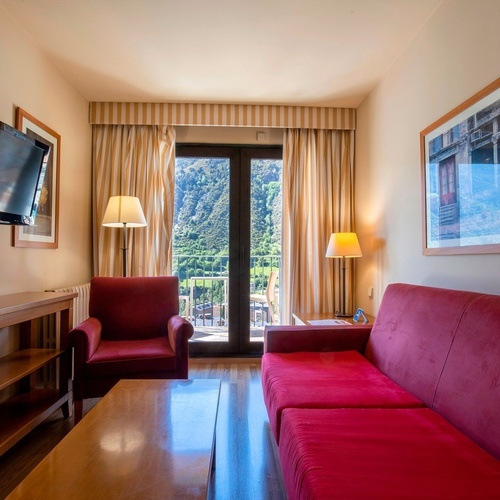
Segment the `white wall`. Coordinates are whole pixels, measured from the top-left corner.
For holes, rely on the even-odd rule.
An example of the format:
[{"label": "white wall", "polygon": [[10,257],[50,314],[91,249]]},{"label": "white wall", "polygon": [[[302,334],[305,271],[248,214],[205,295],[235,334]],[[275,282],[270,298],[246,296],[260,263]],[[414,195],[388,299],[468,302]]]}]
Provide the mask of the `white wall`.
[{"label": "white wall", "polygon": [[[500,38],[498,28],[500,21],[500,2],[496,0],[445,0],[379,84],[359,107],[356,152],[356,227],[365,256],[357,260],[357,303],[368,312],[376,314],[385,287],[392,282],[404,282],[500,294],[500,255],[422,256],[422,218],[419,137],[420,132],[500,76]],[[368,298],[368,290],[374,287],[374,299]]]},{"label": "white wall", "polygon": [[[189,126],[176,127],[176,142],[180,144],[182,143],[203,144],[212,144],[257,145],[261,146],[276,145],[282,145],[283,141],[283,129],[275,128],[232,127],[215,127],[205,126],[201,127]],[[258,137],[258,133],[263,134]]]},{"label": "white wall", "polygon": [[15,109],[19,106],[61,135],[59,220],[59,249],[16,248],[11,246],[11,227],[0,227],[0,294],[22,291],[39,291],[83,282],[89,279],[91,273],[91,128],[88,122],[88,103],[60,74],[49,62],[4,9],[0,6],[0,120],[10,125],[15,125]]}]

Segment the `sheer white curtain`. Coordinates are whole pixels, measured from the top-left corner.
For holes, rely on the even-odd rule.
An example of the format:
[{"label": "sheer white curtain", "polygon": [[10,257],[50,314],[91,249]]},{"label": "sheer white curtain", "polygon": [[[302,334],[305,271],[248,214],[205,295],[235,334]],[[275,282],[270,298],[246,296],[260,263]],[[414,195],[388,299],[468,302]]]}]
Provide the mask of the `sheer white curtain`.
[{"label": "sheer white curtain", "polygon": [[168,275],[172,273],[172,236],[174,201],[175,157],[175,128],[170,126],[142,125],[93,125],[93,182],[94,274],[98,276],[122,276],[121,230],[102,226],[102,219],[110,196],[119,195],[137,196],[141,203],[147,223],[147,227],[128,230],[128,255],[127,276],[145,276]]},{"label": "sheer white curtain", "polygon": [[[347,232],[353,230],[354,214],[354,131],[341,130],[286,129],[284,133],[283,162],[282,271],[280,277],[281,322],[290,325],[293,312],[333,312],[340,309],[341,276],[339,259],[327,259],[325,255],[331,232]],[[353,259],[346,259],[348,267],[346,276],[347,290],[346,306],[351,309],[353,302]]]}]

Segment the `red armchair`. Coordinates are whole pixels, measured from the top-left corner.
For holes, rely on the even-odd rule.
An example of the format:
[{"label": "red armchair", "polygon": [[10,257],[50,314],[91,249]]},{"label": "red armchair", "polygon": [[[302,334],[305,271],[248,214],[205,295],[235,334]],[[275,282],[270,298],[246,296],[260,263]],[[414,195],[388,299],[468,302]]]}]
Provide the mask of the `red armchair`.
[{"label": "red armchair", "polygon": [[70,342],[74,349],[74,371],[73,392],[75,423],[82,419],[83,399],[103,396],[122,378],[141,378],[188,379],[189,340],[193,334],[193,325],[179,315],[178,277],[164,277],[132,277],[118,278],[96,277],[91,280],[89,312],[89,318],[70,331]]}]

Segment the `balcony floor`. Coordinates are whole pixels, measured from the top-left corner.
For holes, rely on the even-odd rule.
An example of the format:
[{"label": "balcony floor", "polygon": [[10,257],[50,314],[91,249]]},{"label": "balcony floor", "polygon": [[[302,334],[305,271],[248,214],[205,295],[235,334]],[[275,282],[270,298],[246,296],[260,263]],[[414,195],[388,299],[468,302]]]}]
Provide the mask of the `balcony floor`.
[{"label": "balcony floor", "polygon": [[[228,342],[228,333],[227,326],[194,326],[195,331],[193,336],[191,339],[192,342]],[[251,341],[263,341],[264,327],[262,326],[250,326],[250,333]]]}]

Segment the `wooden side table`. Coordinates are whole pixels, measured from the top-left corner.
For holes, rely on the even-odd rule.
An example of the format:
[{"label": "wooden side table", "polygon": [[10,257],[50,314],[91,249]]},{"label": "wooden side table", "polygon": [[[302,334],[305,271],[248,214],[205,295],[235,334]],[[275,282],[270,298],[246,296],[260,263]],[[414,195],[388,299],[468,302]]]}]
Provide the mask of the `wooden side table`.
[{"label": "wooden side table", "polygon": [[[71,350],[68,344],[68,335],[73,323],[73,299],[79,294],[71,292],[25,292],[0,296],[0,328],[18,325],[20,349],[0,358],[0,390],[8,388],[13,391],[12,396],[0,403],[0,456],[4,453],[57,409],[61,407],[66,418],[70,416],[71,382],[72,363]],[[36,319],[50,314],[56,314],[56,349],[37,348]],[[58,360],[59,378],[59,389],[43,388],[37,387],[35,383],[35,373],[54,360]]]},{"label": "wooden side table", "polygon": [[375,319],[375,317],[365,313],[369,323],[364,323],[362,318],[357,322],[354,321],[352,316],[347,317],[337,318],[334,313],[299,313],[292,313],[292,318],[295,325],[311,326],[326,325],[336,325],[335,321],[338,321],[340,325],[345,321],[352,325],[361,325],[365,324],[372,325]]}]

